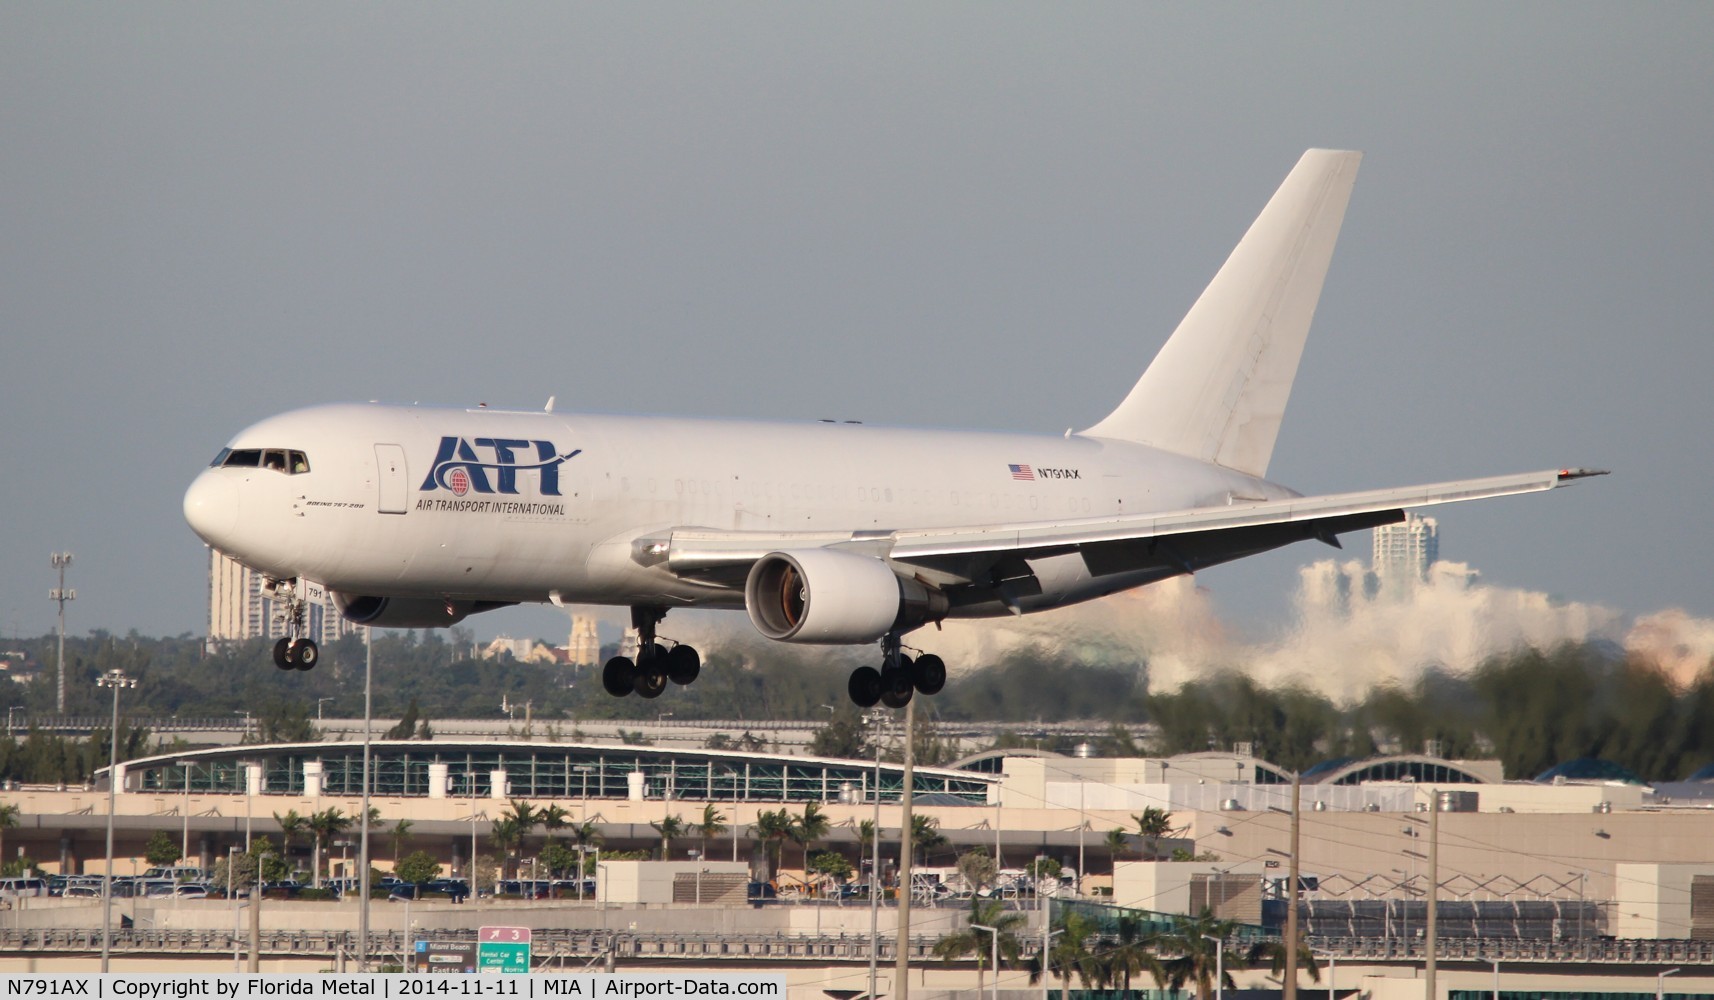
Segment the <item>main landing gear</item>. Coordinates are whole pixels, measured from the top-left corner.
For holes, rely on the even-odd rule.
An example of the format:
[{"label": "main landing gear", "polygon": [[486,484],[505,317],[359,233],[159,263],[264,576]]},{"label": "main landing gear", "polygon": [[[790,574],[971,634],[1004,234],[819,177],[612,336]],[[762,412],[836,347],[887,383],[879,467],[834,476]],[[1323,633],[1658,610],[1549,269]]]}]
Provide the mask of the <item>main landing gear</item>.
[{"label": "main landing gear", "polygon": [[319,661],[319,650],[316,643],[304,635],[307,630],[307,600],[298,594],[295,582],[274,582],[272,589],[277,599],[283,602],[286,636],[278,640],[273,647],[273,662],[278,669],[306,671],[313,669]]},{"label": "main landing gear", "polygon": [[928,652],[914,659],[903,652],[900,635],[891,633],[882,639],[883,663],[879,670],[870,666],[859,667],[849,676],[848,695],[858,707],[869,708],[880,703],[892,709],[906,706],[916,692],[931,696],[941,691],[947,681],[944,661],[938,656]]},{"label": "main landing gear", "polygon": [[634,692],[646,699],[656,698],[665,691],[668,681],[680,685],[690,685],[700,673],[700,656],[694,648],[685,643],[675,643],[669,648],[656,640],[656,627],[668,612],[666,608],[650,606],[636,606],[631,609],[633,626],[639,633],[640,643],[636,662],[624,656],[617,656],[606,662],[602,674],[603,687],[612,696],[623,697]]}]

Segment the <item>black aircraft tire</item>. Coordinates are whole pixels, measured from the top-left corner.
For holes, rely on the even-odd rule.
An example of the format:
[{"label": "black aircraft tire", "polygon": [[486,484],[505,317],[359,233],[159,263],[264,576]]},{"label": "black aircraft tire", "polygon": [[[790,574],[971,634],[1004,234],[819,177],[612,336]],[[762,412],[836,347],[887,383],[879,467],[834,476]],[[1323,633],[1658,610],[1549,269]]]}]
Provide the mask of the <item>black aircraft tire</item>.
[{"label": "black aircraft tire", "polygon": [[291,640],[282,637],[274,644],[272,653],[274,665],[279,669],[284,670],[294,669],[294,665],[290,658],[290,646]]},{"label": "black aircraft tire", "polygon": [[288,656],[296,670],[303,671],[313,670],[319,661],[319,649],[313,640],[302,639],[294,642]]},{"label": "black aircraft tire", "polygon": [[881,703],[890,708],[903,708],[908,704],[914,691],[911,679],[911,673],[907,670],[897,669],[883,672],[880,676],[882,690],[880,698]]},{"label": "black aircraft tire", "polygon": [[917,691],[924,695],[931,696],[939,693],[944,688],[947,677],[945,664],[941,657],[934,654],[925,654],[915,660],[913,668],[913,683]]},{"label": "black aircraft tire", "polygon": [[668,682],[667,675],[663,672],[647,671],[639,670],[635,678],[635,691],[641,698],[652,699],[659,697],[666,689]]},{"label": "black aircraft tire", "polygon": [[669,680],[678,685],[688,685],[696,680],[700,672],[700,656],[693,647],[682,643],[674,646],[666,656],[666,673]]},{"label": "black aircraft tire", "polygon": [[882,694],[882,685],[881,674],[874,667],[862,666],[852,672],[848,681],[848,694],[853,703],[862,708],[871,708],[880,701]]},{"label": "black aircraft tire", "polygon": [[637,659],[638,665],[653,665],[662,661],[668,656],[668,651],[663,644],[656,642],[639,648]]},{"label": "black aircraft tire", "polygon": [[624,697],[635,691],[635,666],[629,658],[617,656],[606,662],[602,674],[602,686],[609,695],[616,697]]}]

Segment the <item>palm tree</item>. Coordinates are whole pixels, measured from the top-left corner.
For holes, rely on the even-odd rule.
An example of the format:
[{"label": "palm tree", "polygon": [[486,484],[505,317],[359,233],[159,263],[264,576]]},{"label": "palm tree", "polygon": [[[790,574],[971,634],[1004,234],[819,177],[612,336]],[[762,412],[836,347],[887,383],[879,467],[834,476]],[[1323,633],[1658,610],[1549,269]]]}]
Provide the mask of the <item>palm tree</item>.
[{"label": "palm tree", "polygon": [[490,842],[503,853],[503,868],[502,877],[508,879],[516,876],[516,855],[522,844],[526,827],[520,824],[516,816],[503,814],[491,822]]},{"label": "palm tree", "polygon": [[[1274,975],[1278,976],[1284,973],[1286,962],[1287,950],[1282,940],[1265,940],[1252,945],[1246,956],[1246,965],[1256,967],[1266,963]],[[1307,972],[1312,982],[1319,983],[1319,967],[1314,954],[1306,942],[1300,940],[1298,948],[1298,968]]]},{"label": "palm tree", "polygon": [[1117,924],[1117,942],[1101,949],[1096,957],[1097,968],[1094,974],[1105,983],[1118,985],[1122,991],[1130,991],[1132,978],[1146,972],[1154,978],[1158,986],[1165,984],[1167,971],[1155,952],[1164,944],[1164,940],[1144,932],[1142,922],[1135,917],[1121,917]]},{"label": "palm tree", "polygon": [[566,828],[569,824],[569,812],[557,805],[551,805],[538,810],[535,821],[541,825],[548,840],[553,840],[558,831]]},{"label": "palm tree", "polygon": [[705,807],[700,822],[694,825],[701,838],[701,851],[703,859],[707,860],[707,844],[709,840],[717,837],[727,829],[724,821],[726,817],[716,809],[715,804],[709,803]]},{"label": "palm tree", "polygon": [[803,866],[807,881],[808,873],[808,857],[812,843],[825,837],[830,829],[830,825],[818,802],[807,802],[800,818],[793,825],[792,839],[800,844],[803,852]]},{"label": "palm tree", "polygon": [[[1215,992],[1214,980],[1217,968],[1224,964],[1221,956],[1225,943],[1236,933],[1236,922],[1216,919],[1206,907],[1197,917],[1176,917],[1173,931],[1161,937],[1159,945],[1163,952],[1174,953],[1177,957],[1165,961],[1166,985],[1177,991],[1189,983],[1194,984],[1199,1000],[1208,1000]],[[1220,979],[1226,987],[1233,988],[1233,978],[1226,971]]]},{"label": "palm tree", "polygon": [[1162,808],[1151,806],[1144,809],[1142,813],[1131,815],[1137,826],[1137,832],[1146,846],[1148,859],[1158,859],[1159,855],[1158,840],[1171,832],[1170,813]]},{"label": "palm tree", "polygon": [[673,839],[682,835],[684,831],[683,821],[676,815],[667,815],[659,823],[649,823],[661,837],[661,850],[660,861],[670,860],[670,846]]},{"label": "palm tree", "polygon": [[286,858],[290,854],[293,840],[305,833],[308,827],[308,822],[306,818],[297,813],[294,808],[283,814],[275,812],[273,816],[280,828],[282,834],[281,857]]},{"label": "palm tree", "polygon": [[396,870],[403,844],[409,841],[411,828],[414,824],[412,820],[404,817],[396,821],[390,833],[393,851],[393,863]]},{"label": "palm tree", "polygon": [[20,824],[20,816],[21,810],[18,805],[11,803],[0,804],[0,863],[4,862],[4,831],[17,828]]},{"label": "palm tree", "polygon": [[1120,856],[1130,851],[1129,833],[1120,828],[1114,828],[1105,836],[1105,844],[1115,862],[1119,860]]},{"label": "palm tree", "polygon": [[[1061,978],[1061,1000],[1067,1000],[1071,976],[1075,973],[1080,979],[1086,991],[1096,977],[1094,956],[1089,947],[1095,929],[1088,919],[1075,912],[1068,912],[1061,920],[1046,959],[1046,973]],[[1044,971],[1042,957],[1038,955],[1029,961],[1030,985],[1038,983]]]},{"label": "palm tree", "polygon": [[768,880],[772,880],[777,872],[784,841],[793,836],[794,822],[789,813],[783,808],[776,811],[762,811],[757,814],[756,822],[752,827],[762,844]]},{"label": "palm tree", "polygon": [[321,871],[321,860],[334,839],[346,832],[353,822],[353,818],[346,816],[335,806],[313,814],[305,821],[313,837],[312,886],[320,889]]},{"label": "palm tree", "polygon": [[[947,962],[973,954],[977,962],[978,974],[977,995],[982,993],[983,975],[996,941],[1002,962],[1013,963],[1017,962],[1020,946],[1015,931],[1024,925],[1027,918],[1022,912],[1006,910],[1002,900],[973,897],[966,927],[943,937],[935,945],[933,953]],[[979,930],[976,925],[993,928],[995,931]]]},{"label": "palm tree", "polygon": [[919,813],[913,813],[912,824],[913,861],[917,859],[925,859],[930,851],[945,847],[949,842],[945,835],[939,832],[939,820]]}]

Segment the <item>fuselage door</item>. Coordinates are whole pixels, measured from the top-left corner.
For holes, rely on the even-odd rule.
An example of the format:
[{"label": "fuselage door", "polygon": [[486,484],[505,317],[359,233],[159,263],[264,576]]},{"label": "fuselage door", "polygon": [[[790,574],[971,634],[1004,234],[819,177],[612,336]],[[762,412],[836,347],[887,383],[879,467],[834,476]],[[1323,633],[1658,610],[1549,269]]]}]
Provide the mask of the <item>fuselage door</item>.
[{"label": "fuselage door", "polygon": [[376,444],[375,448],[378,466],[378,481],[379,491],[377,511],[384,514],[406,514],[408,500],[408,480],[404,447],[394,444]]}]

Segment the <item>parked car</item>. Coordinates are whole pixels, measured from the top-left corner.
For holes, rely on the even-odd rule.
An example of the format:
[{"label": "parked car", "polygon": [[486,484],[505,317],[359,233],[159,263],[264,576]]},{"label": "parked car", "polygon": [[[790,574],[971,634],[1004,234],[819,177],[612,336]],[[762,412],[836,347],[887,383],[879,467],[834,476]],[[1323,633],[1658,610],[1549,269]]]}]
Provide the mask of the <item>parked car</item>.
[{"label": "parked car", "polygon": [[747,892],[747,899],[755,901],[778,898],[778,892],[774,885],[768,882],[753,882],[748,883]]}]

